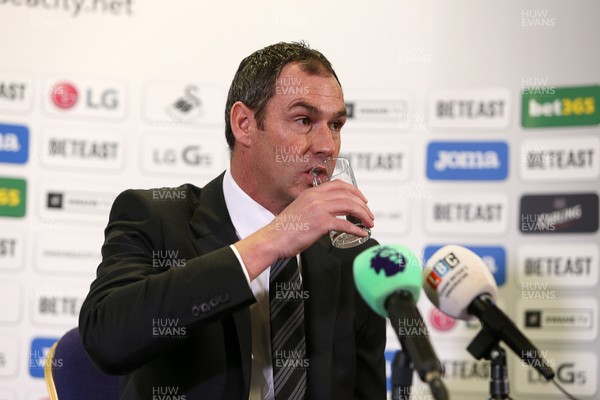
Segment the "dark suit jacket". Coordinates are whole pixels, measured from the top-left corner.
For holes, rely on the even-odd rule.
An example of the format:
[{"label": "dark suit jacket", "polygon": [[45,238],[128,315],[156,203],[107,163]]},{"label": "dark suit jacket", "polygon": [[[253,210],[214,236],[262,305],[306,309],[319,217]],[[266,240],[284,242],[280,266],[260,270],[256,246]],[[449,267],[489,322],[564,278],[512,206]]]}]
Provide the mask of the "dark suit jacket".
[{"label": "dark suit jacket", "polygon": [[[84,347],[95,364],[106,373],[124,375],[121,380],[121,400],[150,399],[167,393],[179,399],[248,399],[251,364],[251,329],[249,307],[255,300],[237,258],[228,245],[238,241],[224,201],[221,175],[201,189],[188,184],[173,189],[129,190],[121,193],[113,204],[102,250],[103,258],[80,313],[79,326]],[[385,321],[369,309],[355,289],[352,271],[352,259],[362,250],[377,243],[372,240],[355,249],[341,250],[332,247],[329,238],[325,236],[301,254],[303,266],[303,284],[310,297],[305,307],[307,351],[309,360],[307,393],[311,399],[385,399]]]}]

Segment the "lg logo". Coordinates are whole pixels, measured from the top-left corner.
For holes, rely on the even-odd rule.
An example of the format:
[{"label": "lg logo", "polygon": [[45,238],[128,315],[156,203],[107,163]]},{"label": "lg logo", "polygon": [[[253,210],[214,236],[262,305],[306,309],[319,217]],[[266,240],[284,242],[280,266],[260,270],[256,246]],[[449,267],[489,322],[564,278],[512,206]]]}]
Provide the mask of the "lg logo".
[{"label": "lg logo", "polygon": [[217,174],[223,163],[222,158],[224,154],[223,149],[214,143],[217,141],[203,141],[196,133],[190,134],[183,133],[175,135],[171,135],[166,133],[158,134],[154,133],[143,137],[141,153],[143,169],[149,173],[190,174]]},{"label": "lg logo", "polygon": [[54,105],[61,109],[68,109],[74,106],[77,102],[79,95],[77,89],[73,84],[66,82],[62,82],[55,85],[52,89],[51,94],[51,98]]},{"label": "lg logo", "polygon": [[[556,369],[556,378],[560,383],[581,386],[587,384],[587,375],[586,371],[582,369],[576,368],[575,364],[570,362],[566,362],[558,365]],[[539,382],[545,382],[544,378],[533,370],[528,370],[528,379],[530,383]]]},{"label": "lg logo", "polygon": [[153,154],[153,163],[161,165],[176,165],[181,162],[186,165],[197,166],[205,166],[209,167],[213,165],[212,154],[208,152],[203,152],[200,146],[194,145],[183,147],[181,150],[172,148],[164,150],[158,149],[154,149]]},{"label": "lg logo", "polygon": [[50,81],[48,101],[45,101],[46,111],[51,114],[62,117],[70,115],[74,116],[115,118],[124,116],[125,91],[124,86],[115,82],[89,81],[83,81],[79,80],[75,82],[67,80],[57,80]]},{"label": "lg logo", "polygon": [[[84,107],[91,109],[102,109],[113,110],[119,107],[119,95],[118,90],[111,88],[98,90],[98,89],[88,87],[84,89]],[[53,86],[51,93],[51,99],[54,105],[59,108],[64,110],[73,108],[78,103],[79,97],[79,92],[76,86],[68,82],[62,82]]]}]

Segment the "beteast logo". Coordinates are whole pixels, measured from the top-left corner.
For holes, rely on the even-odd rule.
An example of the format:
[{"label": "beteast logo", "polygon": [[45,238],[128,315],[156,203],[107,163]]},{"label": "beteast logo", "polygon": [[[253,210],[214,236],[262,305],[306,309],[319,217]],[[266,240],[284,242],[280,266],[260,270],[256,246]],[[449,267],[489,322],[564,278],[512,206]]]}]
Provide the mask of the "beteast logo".
[{"label": "beteast logo", "polygon": [[27,162],[29,157],[29,130],[26,126],[18,125],[8,125],[0,124],[0,162],[8,163],[23,164]]},{"label": "beteast logo", "polygon": [[24,256],[24,250],[23,246],[24,242],[24,233],[14,230],[9,233],[0,231],[0,264],[4,271],[14,271],[18,270],[23,266]]},{"label": "beteast logo", "polygon": [[481,360],[480,361],[469,359],[443,359],[442,362],[444,374],[444,377],[450,380],[465,380],[470,382],[479,381],[481,382],[489,380],[491,369],[489,361]]},{"label": "beteast logo", "polygon": [[411,158],[414,153],[411,147],[398,137],[391,138],[389,134],[375,134],[369,135],[360,135],[354,138],[351,142],[346,144],[343,151],[340,153],[340,157],[345,157],[350,161],[356,177],[361,182],[376,182],[391,181],[396,182],[408,179],[411,165]]},{"label": "beteast logo", "polygon": [[113,131],[80,130],[60,129],[43,130],[39,153],[42,157],[42,163],[49,166],[69,168],[96,168],[106,170],[116,170],[122,167],[124,160],[124,134]]},{"label": "beteast logo", "polygon": [[590,86],[555,88],[554,93],[544,93],[540,94],[533,92],[523,92],[522,97],[522,126],[528,128],[556,126],[595,125],[600,124],[600,110],[598,106],[600,101],[600,86],[596,85]]},{"label": "beteast logo", "polygon": [[469,233],[479,235],[505,232],[508,226],[508,198],[504,192],[469,193],[465,192],[453,193],[444,192],[438,195],[434,194],[426,202],[426,226],[429,232],[448,233]]},{"label": "beteast logo", "polygon": [[55,106],[61,109],[69,109],[73,107],[78,101],[79,95],[77,88],[72,84],[68,82],[61,82],[56,84],[52,87],[51,94],[51,100]]},{"label": "beteast logo", "polygon": [[16,250],[18,239],[11,237],[4,237],[0,236],[0,258],[4,259],[11,258],[16,258]]},{"label": "beteast logo", "polygon": [[50,115],[62,117],[66,116],[81,117],[95,117],[116,119],[124,117],[125,113],[125,90],[124,85],[117,82],[98,80],[81,79],[73,80],[51,79],[49,83],[50,90],[48,96],[48,101],[44,102],[45,109]]},{"label": "beteast logo", "polygon": [[[499,287],[504,285],[506,281],[506,253],[504,248],[500,246],[484,246],[462,245],[477,254],[487,266],[494,277],[496,283]],[[436,245],[432,246],[427,246],[424,251],[424,258],[428,259],[438,250],[443,246],[441,245]]]},{"label": "beteast logo", "polygon": [[119,143],[115,141],[105,141],[83,140],[64,138],[53,138],[49,140],[48,152],[49,156],[54,157],[70,158],[89,159],[115,159],[117,156],[117,152]]},{"label": "beteast logo", "polygon": [[[459,391],[480,394],[486,391],[489,385],[490,375],[491,369],[490,362],[486,360],[475,360],[461,357],[457,353],[454,357],[441,359],[444,372],[444,378],[456,385],[455,388]],[[426,386],[418,385],[407,389],[411,399],[419,399],[428,400],[433,398]],[[384,354],[387,366],[386,370],[391,372],[391,365],[398,351],[386,349]],[[388,391],[392,391],[392,385],[391,376],[388,372],[387,381],[387,387]],[[402,396],[400,398],[409,398]]]},{"label": "beteast logo", "polygon": [[348,159],[355,170],[363,170],[371,172],[378,171],[383,171],[387,172],[394,171],[401,171],[405,167],[403,164],[405,153],[397,151],[399,152],[347,152],[339,155]]},{"label": "beteast logo", "polygon": [[32,76],[19,72],[3,70],[0,73],[0,110],[10,113],[9,115],[16,114],[22,114],[30,111],[33,98],[33,84],[34,80]]},{"label": "beteast logo", "polygon": [[21,113],[28,111],[30,109],[32,96],[31,86],[32,78],[24,74],[0,71],[0,110]]},{"label": "beteast logo", "polygon": [[505,180],[508,174],[508,145],[503,142],[432,142],[428,144],[427,169],[427,175],[429,179],[436,180]]},{"label": "beteast logo", "polygon": [[577,136],[577,137],[525,140],[521,147],[521,173],[525,180],[551,181],[564,180],[590,180],[597,179],[600,174],[600,165],[598,157],[600,153],[600,138],[591,136]]},{"label": "beteast logo", "polygon": [[594,266],[599,265],[600,252],[597,245],[593,243],[561,244],[554,244],[548,245],[526,245],[519,248],[518,253],[518,280],[521,284],[532,282],[543,282],[556,287],[589,288],[598,284],[599,272]]},{"label": "beteast logo", "polygon": [[578,193],[576,194],[552,194],[526,195],[521,197],[520,206],[520,219],[519,223],[520,231],[525,234],[592,233],[598,231],[599,219],[599,199],[597,193]]},{"label": "beteast logo", "polygon": [[557,274],[558,276],[567,275],[572,275],[581,276],[579,275],[589,276],[591,272],[591,265],[592,257],[589,256],[585,257],[573,256],[553,257],[544,256],[540,257],[525,258],[524,262],[525,268],[525,274],[530,275]]},{"label": "beteast logo", "polygon": [[26,84],[23,82],[16,82],[12,81],[0,80],[0,99],[4,100],[17,101],[23,101],[25,98],[25,94]]},{"label": "beteast logo", "polygon": [[405,270],[407,261],[404,255],[394,249],[393,247],[384,246],[378,249],[371,260],[371,267],[378,276],[381,271],[384,271],[385,275],[389,277],[402,272]]},{"label": "beteast logo", "polygon": [[435,110],[436,108],[436,117],[440,119],[448,118],[449,119],[479,119],[477,118],[489,119],[503,116],[505,112],[505,99],[481,100],[467,99],[469,100],[437,100]]},{"label": "beteast logo", "polygon": [[463,88],[441,89],[435,90],[430,94],[427,105],[430,122],[433,128],[448,129],[499,129],[506,128],[510,122],[511,97],[509,89],[497,87],[498,88]]}]

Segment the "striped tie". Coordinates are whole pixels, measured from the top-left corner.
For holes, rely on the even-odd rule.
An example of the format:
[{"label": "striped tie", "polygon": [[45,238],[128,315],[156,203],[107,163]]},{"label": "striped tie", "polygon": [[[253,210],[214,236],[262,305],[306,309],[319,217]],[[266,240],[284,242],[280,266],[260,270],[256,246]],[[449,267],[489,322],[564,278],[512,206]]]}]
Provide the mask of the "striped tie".
[{"label": "striped tie", "polygon": [[308,364],[304,331],[304,299],[296,257],[289,259],[281,259],[271,266],[270,275],[270,290],[269,288],[273,375],[275,400],[291,400],[304,399],[306,391],[306,371]]}]

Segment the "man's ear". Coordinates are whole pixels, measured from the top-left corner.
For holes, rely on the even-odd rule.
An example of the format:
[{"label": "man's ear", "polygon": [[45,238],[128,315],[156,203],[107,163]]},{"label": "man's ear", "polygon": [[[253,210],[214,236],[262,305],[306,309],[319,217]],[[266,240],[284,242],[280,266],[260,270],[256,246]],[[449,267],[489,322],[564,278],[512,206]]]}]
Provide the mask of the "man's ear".
[{"label": "man's ear", "polygon": [[251,147],[251,133],[254,123],[254,112],[241,101],[237,101],[232,106],[230,114],[230,121],[233,134],[236,140],[236,144],[246,147]]}]

